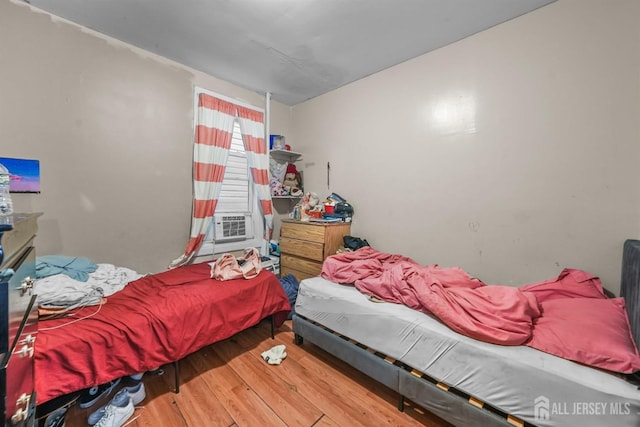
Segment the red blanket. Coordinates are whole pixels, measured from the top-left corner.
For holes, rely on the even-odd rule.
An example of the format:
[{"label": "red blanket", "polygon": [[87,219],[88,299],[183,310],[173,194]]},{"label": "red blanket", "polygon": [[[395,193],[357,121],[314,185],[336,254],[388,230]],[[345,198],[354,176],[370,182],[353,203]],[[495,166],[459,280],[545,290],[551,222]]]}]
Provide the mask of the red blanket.
[{"label": "red blanket", "polygon": [[[277,327],[282,324],[290,311],[289,301],[277,277],[270,272],[262,271],[255,279],[219,281],[210,278],[210,267],[206,262],[183,267],[142,278],[127,285],[125,289],[111,296],[99,310],[95,305],[77,311],[73,317],[40,322],[35,354],[35,375],[38,404],[67,393],[104,383],[119,377],[145,371],[178,360],[207,345],[227,338],[257,323],[264,318],[274,313]],[[91,315],[91,317],[72,323],[75,319]]]},{"label": "red blanket", "polygon": [[434,315],[456,332],[479,340],[502,345],[527,345],[555,355],[606,369],[629,373],[640,370],[640,356],[632,339],[623,299],[606,299],[598,278],[579,270],[565,269],[558,278],[517,288],[497,285],[488,286],[459,268],[441,268],[437,265],[423,266],[404,256],[382,253],[368,246],[355,251],[331,256],[323,264],[322,277],[337,283],[352,284],[362,293],[390,302],[406,305],[413,309]]}]

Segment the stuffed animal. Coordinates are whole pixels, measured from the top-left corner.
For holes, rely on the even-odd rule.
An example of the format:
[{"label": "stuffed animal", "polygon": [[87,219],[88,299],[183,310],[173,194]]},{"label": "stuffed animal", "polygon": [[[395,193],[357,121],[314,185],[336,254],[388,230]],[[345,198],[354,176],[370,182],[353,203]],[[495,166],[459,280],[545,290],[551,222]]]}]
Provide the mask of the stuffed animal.
[{"label": "stuffed animal", "polygon": [[301,193],[301,181],[299,172],[294,164],[289,164],[287,167],[286,173],[284,177],[284,180],[282,184],[285,189],[289,186],[288,192],[293,195]]},{"label": "stuffed animal", "polygon": [[271,195],[274,196],[283,196],[284,190],[282,183],[275,177],[270,178],[270,183]]},{"label": "stuffed animal", "polygon": [[299,182],[294,173],[287,173],[284,178],[283,185],[283,186],[287,187],[298,188],[299,186]]}]

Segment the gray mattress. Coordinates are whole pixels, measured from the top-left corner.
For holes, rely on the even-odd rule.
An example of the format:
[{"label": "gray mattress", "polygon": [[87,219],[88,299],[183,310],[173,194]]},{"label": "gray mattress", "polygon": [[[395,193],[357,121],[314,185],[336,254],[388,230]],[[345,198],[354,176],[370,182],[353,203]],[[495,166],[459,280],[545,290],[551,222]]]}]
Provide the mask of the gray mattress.
[{"label": "gray mattress", "polygon": [[640,426],[640,390],[620,377],[576,363],[524,346],[510,347],[481,342],[456,333],[434,318],[401,305],[371,301],[353,287],[335,284],[318,276],[301,282],[295,308],[297,314],[335,331],[424,373],[432,378],[473,396],[498,409],[533,424],[543,426]]}]

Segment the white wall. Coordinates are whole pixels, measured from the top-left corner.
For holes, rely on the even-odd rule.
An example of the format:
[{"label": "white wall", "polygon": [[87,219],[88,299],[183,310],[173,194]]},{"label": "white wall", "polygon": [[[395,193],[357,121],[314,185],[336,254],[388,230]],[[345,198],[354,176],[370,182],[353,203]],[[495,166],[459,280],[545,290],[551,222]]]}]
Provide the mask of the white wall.
[{"label": "white wall", "polygon": [[[581,268],[601,277],[605,286],[617,292],[619,287],[622,246],[626,238],[640,238],[640,54],[640,1],[561,0],[546,7],[296,106],[293,112],[295,144],[304,154],[305,189],[317,192],[322,198],[333,191],[347,198],[356,208],[352,233],[365,238],[377,249],[407,255],[422,263],[461,267],[488,283],[516,285],[544,280],[558,274],[563,267]],[[326,164],[331,163],[331,187],[327,189]]]},{"label": "white wall", "polygon": [[[238,87],[36,10],[22,2],[0,1],[0,156],[31,158],[41,160],[42,193],[37,195],[14,194],[16,212],[43,212],[36,244],[38,255],[57,254],[87,257],[99,262],[129,267],[142,273],[164,271],[171,260],[183,253],[189,234],[192,201],[193,89],[197,85],[264,108],[264,96]],[[272,130],[287,134],[291,126],[291,108],[274,102],[271,106]]]}]

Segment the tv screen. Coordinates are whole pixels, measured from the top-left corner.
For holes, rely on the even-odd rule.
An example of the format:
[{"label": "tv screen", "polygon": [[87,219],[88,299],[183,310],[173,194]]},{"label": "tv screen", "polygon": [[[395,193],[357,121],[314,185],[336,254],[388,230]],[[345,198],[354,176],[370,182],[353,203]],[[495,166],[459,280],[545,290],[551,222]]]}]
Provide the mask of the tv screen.
[{"label": "tv screen", "polygon": [[19,193],[40,193],[40,162],[37,160],[26,159],[8,158],[0,157],[0,164],[4,165],[9,170],[10,178],[10,192]]}]

